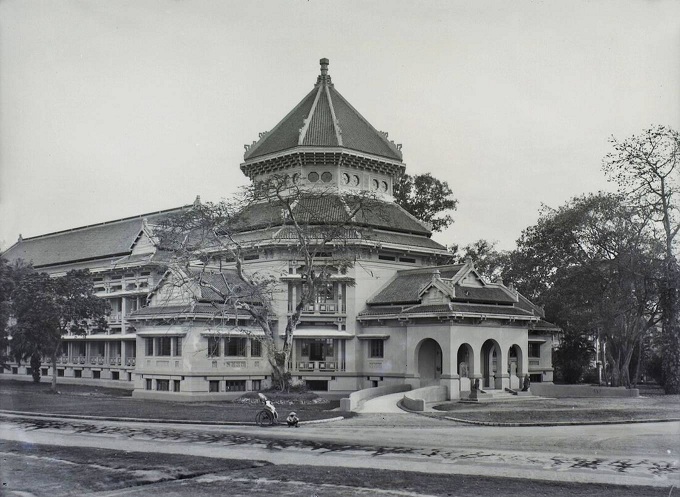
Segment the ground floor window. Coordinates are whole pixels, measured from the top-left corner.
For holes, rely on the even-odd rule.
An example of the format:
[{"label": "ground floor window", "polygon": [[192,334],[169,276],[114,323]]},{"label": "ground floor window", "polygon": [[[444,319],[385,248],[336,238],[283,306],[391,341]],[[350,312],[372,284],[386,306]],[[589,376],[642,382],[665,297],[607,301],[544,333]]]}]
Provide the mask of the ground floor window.
[{"label": "ground floor window", "polygon": [[112,380],[119,380],[119,372],[115,371],[113,372],[111,372],[111,376]]},{"label": "ground floor window", "polygon": [[180,380],[173,380],[173,392],[180,392]]},{"label": "ground floor window", "polygon": [[158,391],[169,391],[169,386],[170,380],[164,379],[166,380],[164,380],[158,379],[160,380],[156,380],[156,386]]},{"label": "ground floor window", "polygon": [[16,375],[17,373],[18,375],[18,368],[16,367],[12,367],[12,374]]},{"label": "ground floor window", "polygon": [[32,368],[28,367],[26,369],[26,374],[28,375],[32,375],[33,372]]},{"label": "ground floor window", "polygon": [[74,370],[74,377],[77,378],[82,378],[82,370]]},{"label": "ground floor window", "polygon": [[64,377],[65,373],[65,370],[63,369],[58,369],[57,372],[57,376],[60,377]]},{"label": "ground floor window", "polygon": [[101,375],[101,372],[99,371],[92,371],[93,377],[93,379],[100,379]]},{"label": "ground floor window", "polygon": [[227,380],[225,383],[225,391],[245,391],[246,389],[246,381],[244,380]]},{"label": "ground floor window", "polygon": [[220,339],[217,337],[208,337],[208,349],[207,353],[208,357],[220,357]]},{"label": "ground floor window", "polygon": [[152,380],[150,379],[146,379],[145,384],[145,389],[148,390],[152,390]]},{"label": "ground floor window", "polygon": [[306,383],[308,389],[315,391],[328,391],[328,381],[326,380],[307,380]]},{"label": "ground floor window", "polygon": [[158,349],[156,355],[161,356],[171,356],[171,337],[159,337],[158,340]]},{"label": "ground floor window", "polygon": [[44,376],[46,376],[50,373],[49,372],[48,368],[43,368],[41,373],[43,377]]},{"label": "ground floor window", "polygon": [[308,339],[301,341],[301,356],[307,358],[311,361],[322,361],[335,359],[333,339]]},{"label": "ground floor window", "polygon": [[369,342],[369,358],[384,358],[384,341],[380,339],[371,339]]},{"label": "ground floor window", "polygon": [[225,356],[235,356],[246,357],[246,346],[247,338],[225,338]]},{"label": "ground floor window", "polygon": [[542,374],[540,373],[536,374],[530,374],[530,381],[534,383],[538,383],[542,382]]},{"label": "ground floor window", "polygon": [[261,390],[261,380],[252,380],[252,389],[253,391],[257,391]]},{"label": "ground floor window", "polygon": [[216,393],[220,391],[219,388],[219,384],[220,382],[216,380],[210,380],[209,383],[209,392],[212,393]]},{"label": "ground floor window", "polygon": [[539,343],[529,343],[529,357],[536,358],[540,358],[540,352],[541,344]]}]

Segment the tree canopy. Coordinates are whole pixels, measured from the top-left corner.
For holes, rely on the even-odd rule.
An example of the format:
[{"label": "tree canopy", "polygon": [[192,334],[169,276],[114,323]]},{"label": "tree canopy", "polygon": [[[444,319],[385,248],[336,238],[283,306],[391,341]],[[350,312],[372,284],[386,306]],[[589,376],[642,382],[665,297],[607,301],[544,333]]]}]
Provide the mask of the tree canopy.
[{"label": "tree canopy", "polygon": [[419,220],[431,223],[433,231],[440,231],[451,225],[454,221],[449,212],[456,210],[458,201],[453,196],[453,192],[446,181],[442,181],[434,177],[429,173],[414,176],[402,174],[395,183],[393,191],[396,202]]},{"label": "tree canopy", "polygon": [[[518,242],[518,248],[510,254],[506,274],[520,291],[545,307],[547,318],[563,329],[562,346],[557,350],[556,365],[563,364],[573,368],[573,360],[570,356],[577,350],[587,353],[594,338],[600,337],[606,342],[608,361],[612,365],[611,378],[613,384],[630,384],[629,367],[635,348],[659,319],[658,277],[660,254],[660,246],[649,234],[644,219],[618,195],[600,193],[576,197],[558,209],[544,208],[537,224],[524,230]],[[579,376],[570,371],[567,380],[576,381]]]},{"label": "tree canopy", "polygon": [[108,303],[94,294],[91,276],[88,270],[74,270],[61,277],[53,278],[46,274],[33,271],[26,274],[17,282],[11,296],[11,310],[16,322],[11,329],[12,340],[11,345],[13,353],[21,359],[31,358],[33,366],[40,367],[40,360],[47,357],[51,358],[53,366],[52,389],[56,391],[57,378],[56,361],[62,342],[62,337],[69,332],[76,335],[84,335],[91,330],[105,330],[107,326],[105,316],[108,311]]},{"label": "tree canopy", "polygon": [[667,393],[680,394],[680,269],[677,246],[680,227],[680,133],[666,126],[655,126],[624,140],[610,139],[613,149],[603,160],[603,168],[609,179],[617,183],[620,191],[631,205],[635,205],[648,220],[648,224],[657,240],[663,245],[663,275],[660,287],[660,301],[662,320],[663,367],[665,375],[664,387]]}]

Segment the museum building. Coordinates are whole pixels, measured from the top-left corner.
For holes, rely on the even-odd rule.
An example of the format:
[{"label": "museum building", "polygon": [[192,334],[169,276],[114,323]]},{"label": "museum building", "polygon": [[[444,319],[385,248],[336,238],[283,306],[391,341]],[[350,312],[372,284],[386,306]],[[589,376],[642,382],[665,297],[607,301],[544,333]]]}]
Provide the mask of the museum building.
[{"label": "museum building", "polygon": [[[472,263],[442,265],[450,256],[445,247],[433,240],[430,228],[396,204],[392,195],[395,179],[405,170],[400,147],[370,125],[336,90],[328,73],[328,59],[321,59],[321,71],[312,90],[271,130],[247,147],[240,169],[253,183],[275,175],[289,176],[297,189],[311,193],[296,203],[295,208],[328,212],[346,208],[342,194],[368,192],[381,202],[379,212],[356,212],[351,243],[356,263],[329,276],[328,283],[304,309],[294,335],[289,369],[295,382],[305,383],[310,389],[340,396],[363,388],[406,383],[415,387],[445,385],[450,399],[466,396],[476,378],[487,391],[520,387],[520,379],[528,374],[533,382],[552,382],[551,356],[555,326],[545,321],[543,310],[500,281],[490,283],[479,276]],[[57,277],[73,269],[88,269],[93,273],[96,294],[112,305],[107,332],[65,337],[57,364],[43,363],[43,376],[56,368],[60,381],[132,388],[135,397],[181,400],[219,400],[270,386],[271,373],[259,328],[245,315],[221,306],[217,298],[238,281],[234,268],[226,267],[200,272],[209,285],[195,284],[192,278],[178,286],[175,273],[167,270],[167,254],[160,250],[153,229],[167,217],[198,207],[196,203],[177,208],[19,240],[3,254],[4,259],[30,261],[36,269]],[[286,214],[264,203],[249,207],[248,222],[235,236],[243,251],[246,271],[275,276],[282,298],[275,299],[276,332],[281,339],[303,283]],[[317,257],[331,268],[336,257],[333,246]],[[30,368],[15,363],[4,375],[30,375]]]}]

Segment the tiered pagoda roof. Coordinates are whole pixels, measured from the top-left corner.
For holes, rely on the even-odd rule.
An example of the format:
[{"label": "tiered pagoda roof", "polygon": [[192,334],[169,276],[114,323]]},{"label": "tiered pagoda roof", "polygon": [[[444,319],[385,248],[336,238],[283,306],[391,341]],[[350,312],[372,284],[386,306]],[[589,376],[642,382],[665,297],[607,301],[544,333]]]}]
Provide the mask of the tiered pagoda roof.
[{"label": "tiered pagoda roof", "polygon": [[261,134],[259,140],[247,147],[244,158],[247,162],[289,150],[338,147],[376,156],[393,161],[402,162],[401,147],[388,140],[387,134],[376,130],[335,88],[328,73],[328,59],[321,59],[321,72],[314,87],[271,131]]}]

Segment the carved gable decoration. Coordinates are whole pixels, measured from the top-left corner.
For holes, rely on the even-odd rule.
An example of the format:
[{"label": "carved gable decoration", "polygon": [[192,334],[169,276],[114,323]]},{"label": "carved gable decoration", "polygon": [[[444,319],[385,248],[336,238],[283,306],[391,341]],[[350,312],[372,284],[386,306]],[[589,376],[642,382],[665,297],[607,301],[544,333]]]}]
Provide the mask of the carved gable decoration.
[{"label": "carved gable decoration", "polygon": [[436,304],[449,303],[450,299],[448,294],[443,292],[439,289],[433,286],[429,287],[422,296],[421,301],[424,304]]},{"label": "carved gable decoration", "polygon": [[482,287],[486,285],[482,278],[478,275],[476,271],[472,270],[464,277],[463,277],[459,283],[461,286]]}]

